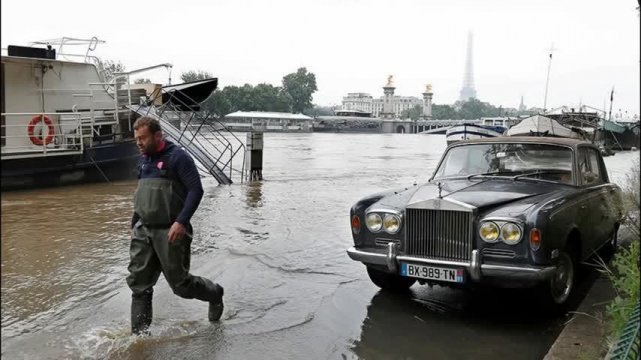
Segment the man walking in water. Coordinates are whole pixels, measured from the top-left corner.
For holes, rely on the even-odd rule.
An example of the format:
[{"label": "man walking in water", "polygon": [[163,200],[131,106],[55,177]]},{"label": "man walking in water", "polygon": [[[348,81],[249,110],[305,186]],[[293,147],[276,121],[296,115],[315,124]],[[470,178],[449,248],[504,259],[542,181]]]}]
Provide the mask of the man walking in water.
[{"label": "man walking in water", "polygon": [[128,284],[132,291],[131,324],[133,334],[149,334],[148,329],[152,320],[152,308],[153,288],[162,272],[169,285],[175,294],[183,298],[200,300],[209,302],[209,321],[219,321],[223,311],[223,288],[210,280],[190,274],[190,247],[192,239],[192,230],[190,219],[198,207],[203,195],[203,190],[199,174],[193,159],[181,148],[163,139],[160,123],[156,119],[144,116],[136,120],[133,126],[135,139],[142,155],[139,161],[138,170],[139,183],[134,196],[134,212],[132,220],[132,230]]}]

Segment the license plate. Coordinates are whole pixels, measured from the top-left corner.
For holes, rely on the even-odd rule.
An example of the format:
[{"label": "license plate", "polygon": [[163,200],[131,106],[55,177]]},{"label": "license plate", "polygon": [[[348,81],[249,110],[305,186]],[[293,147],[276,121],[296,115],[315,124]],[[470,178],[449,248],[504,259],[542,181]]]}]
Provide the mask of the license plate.
[{"label": "license plate", "polygon": [[464,270],[423,265],[419,265],[406,263],[401,263],[401,275],[403,276],[434,280],[459,283],[464,283]]}]

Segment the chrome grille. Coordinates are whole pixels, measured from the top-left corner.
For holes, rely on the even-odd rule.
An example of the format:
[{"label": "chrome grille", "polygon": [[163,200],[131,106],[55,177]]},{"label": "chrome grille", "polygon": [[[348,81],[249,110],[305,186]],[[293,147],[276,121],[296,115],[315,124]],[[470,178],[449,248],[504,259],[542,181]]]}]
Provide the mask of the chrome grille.
[{"label": "chrome grille", "polygon": [[390,239],[380,238],[376,238],[375,240],[375,244],[381,246],[387,247],[390,242],[392,242],[400,245],[400,240],[396,239]]},{"label": "chrome grille", "polygon": [[406,209],[406,215],[407,219],[405,253],[411,255],[438,259],[460,261],[469,261],[471,257],[472,245],[472,212],[444,210],[416,209]]},{"label": "chrome grille", "polygon": [[515,252],[511,250],[497,249],[493,249],[485,248],[481,253],[485,256],[491,257],[506,258],[513,258],[516,256]]}]

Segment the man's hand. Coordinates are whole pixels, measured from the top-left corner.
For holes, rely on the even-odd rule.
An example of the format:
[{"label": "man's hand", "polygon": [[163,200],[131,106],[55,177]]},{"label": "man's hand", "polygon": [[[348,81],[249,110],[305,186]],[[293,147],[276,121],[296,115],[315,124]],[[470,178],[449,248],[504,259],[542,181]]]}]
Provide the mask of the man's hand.
[{"label": "man's hand", "polygon": [[174,222],[169,230],[168,237],[169,242],[174,242],[174,241],[182,238],[186,233],[186,227],[182,224],[178,222]]}]

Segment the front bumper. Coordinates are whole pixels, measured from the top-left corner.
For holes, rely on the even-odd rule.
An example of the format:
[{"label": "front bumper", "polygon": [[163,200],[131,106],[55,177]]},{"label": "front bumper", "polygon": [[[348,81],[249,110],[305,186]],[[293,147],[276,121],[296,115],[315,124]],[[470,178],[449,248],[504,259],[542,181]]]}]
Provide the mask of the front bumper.
[{"label": "front bumper", "polygon": [[537,282],[546,280],[552,277],[556,270],[556,266],[516,266],[487,264],[483,264],[481,253],[477,250],[472,250],[471,262],[464,262],[433,259],[429,259],[398,254],[396,244],[389,243],[386,251],[377,252],[378,249],[357,249],[353,246],[346,251],[351,259],[368,264],[386,266],[390,272],[398,273],[398,264],[401,262],[408,262],[426,265],[443,266],[448,266],[466,269],[473,282],[480,282],[485,278],[500,278],[508,280]]}]

